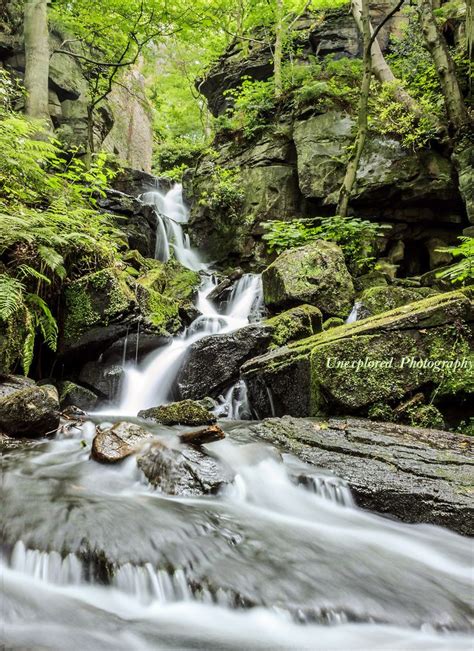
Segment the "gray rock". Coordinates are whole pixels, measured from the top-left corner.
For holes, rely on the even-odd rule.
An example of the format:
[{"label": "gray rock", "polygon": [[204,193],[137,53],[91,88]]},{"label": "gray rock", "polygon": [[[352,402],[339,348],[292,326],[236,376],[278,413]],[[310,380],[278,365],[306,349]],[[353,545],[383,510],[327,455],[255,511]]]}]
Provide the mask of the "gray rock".
[{"label": "gray rock", "polygon": [[63,412],[65,407],[74,406],[86,411],[92,411],[97,404],[98,400],[98,396],[92,391],[71,381],[63,381],[58,384],[60,407]]},{"label": "gray rock", "polygon": [[376,423],[359,419],[332,419],[325,421],[297,419],[287,416],[281,419],[270,419],[258,424],[251,424],[246,427],[253,435],[297,456],[303,460],[330,471],[348,482],[359,506],[396,517],[406,522],[435,524],[448,527],[465,535],[474,535],[474,512],[471,492],[474,461],[470,437],[437,430],[415,428],[389,423]]},{"label": "gray rock", "polygon": [[180,449],[174,449],[166,447],[159,443],[155,443],[146,454],[138,459],[137,464],[152,485],[160,489],[165,493],[171,495],[189,496],[216,493],[225,484],[232,480],[232,476],[228,469],[217,460],[198,449],[191,447]]},{"label": "gray rock", "polygon": [[58,427],[60,418],[58,393],[56,388],[50,385],[36,386],[25,386],[20,384],[20,389],[8,393],[0,398],[0,430],[11,436],[16,437],[38,438],[55,432]]},{"label": "gray rock", "polygon": [[86,363],[82,368],[78,377],[79,382],[91,388],[101,399],[112,400],[120,393],[124,376],[124,370],[122,366],[117,364],[109,364],[98,361],[92,361]]},{"label": "gray rock", "polygon": [[241,366],[245,361],[262,353],[266,350],[271,340],[271,329],[261,325],[250,325],[231,333],[206,337],[193,344],[180,372],[177,377],[177,385],[181,398],[191,398],[196,400],[209,396],[217,397],[224,389],[238,379]]},{"label": "gray rock", "polygon": [[217,441],[225,438],[225,432],[217,425],[210,425],[202,429],[189,431],[179,434],[179,439],[181,443],[188,445],[199,446]]}]

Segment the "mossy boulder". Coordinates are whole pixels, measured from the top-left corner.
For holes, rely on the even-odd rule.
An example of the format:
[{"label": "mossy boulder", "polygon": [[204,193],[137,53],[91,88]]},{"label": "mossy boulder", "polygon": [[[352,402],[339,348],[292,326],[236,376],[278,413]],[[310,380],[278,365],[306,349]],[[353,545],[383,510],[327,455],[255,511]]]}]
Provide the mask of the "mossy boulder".
[{"label": "mossy boulder", "polygon": [[99,327],[106,327],[118,319],[130,309],[134,300],[134,295],[126,281],[126,274],[114,268],[107,268],[83,277],[68,284],[65,288],[63,294],[63,300],[61,338],[61,348],[65,349],[72,345],[76,345],[82,336],[93,329]]},{"label": "mossy boulder", "polygon": [[420,300],[426,295],[423,291],[424,288],[411,288],[395,286],[389,286],[375,286],[364,290],[358,299],[364,312],[369,315],[373,315],[388,311],[407,304]]},{"label": "mossy boulder", "polygon": [[330,318],[324,321],[322,327],[323,330],[328,330],[335,327],[340,327],[338,326],[344,325],[344,320],[338,317],[330,317]]},{"label": "mossy boulder", "polygon": [[[473,292],[458,291],[424,299],[360,321],[334,328],[302,341],[290,344],[246,363],[242,369],[242,373],[247,382],[252,403],[262,416],[272,414],[272,408],[268,394],[269,389],[278,413],[301,416],[316,415],[321,412],[342,413],[362,413],[375,403],[397,401],[414,391],[424,387],[437,387],[453,396],[474,391],[474,362],[472,354],[474,311]],[[454,367],[457,359],[463,366]]]},{"label": "mossy boulder", "polygon": [[379,271],[374,270],[370,272],[354,278],[354,287],[357,292],[361,292],[372,287],[386,286],[388,285],[387,280],[384,274]]},{"label": "mossy boulder", "polygon": [[79,385],[71,381],[63,381],[58,384],[59,396],[59,400],[61,409],[70,406],[75,406],[86,411],[92,410],[97,405],[98,397],[93,391],[85,387]]},{"label": "mossy boulder", "polygon": [[320,332],[322,328],[322,313],[318,308],[311,305],[302,305],[290,309],[276,316],[265,321],[264,324],[272,329],[271,342],[271,347],[279,347],[289,342],[304,338]]},{"label": "mossy boulder", "polygon": [[290,249],[284,252],[270,265],[264,271],[262,276],[265,304],[271,309],[288,307],[304,303],[318,307],[327,316],[347,316],[351,309],[355,294],[352,279],[347,269],[342,251],[336,244],[322,240],[317,240],[304,246]]},{"label": "mossy boulder", "polygon": [[140,411],[137,416],[144,419],[170,426],[175,425],[195,426],[196,425],[206,425],[215,423],[216,419],[215,415],[206,409],[198,402],[191,400],[184,400],[172,403]]}]

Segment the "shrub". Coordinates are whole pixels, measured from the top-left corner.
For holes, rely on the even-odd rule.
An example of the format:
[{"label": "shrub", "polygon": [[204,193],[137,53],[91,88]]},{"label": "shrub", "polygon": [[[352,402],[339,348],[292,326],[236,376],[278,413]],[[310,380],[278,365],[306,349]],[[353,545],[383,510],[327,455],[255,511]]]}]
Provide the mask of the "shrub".
[{"label": "shrub", "polygon": [[457,246],[438,249],[439,252],[446,252],[450,253],[455,257],[462,258],[448,268],[441,271],[437,274],[437,277],[446,278],[454,283],[465,283],[474,279],[474,238],[470,237],[458,237],[461,243]]},{"label": "shrub", "polygon": [[334,242],[341,246],[345,256],[347,264],[353,273],[362,273],[369,270],[375,262],[374,249],[376,240],[387,226],[358,218],[343,218],[338,216],[320,218],[318,225],[313,225],[315,220],[298,219],[289,222],[277,221],[268,222],[263,238],[267,241],[269,251],[279,253],[289,248],[302,245],[317,239],[321,239]]}]

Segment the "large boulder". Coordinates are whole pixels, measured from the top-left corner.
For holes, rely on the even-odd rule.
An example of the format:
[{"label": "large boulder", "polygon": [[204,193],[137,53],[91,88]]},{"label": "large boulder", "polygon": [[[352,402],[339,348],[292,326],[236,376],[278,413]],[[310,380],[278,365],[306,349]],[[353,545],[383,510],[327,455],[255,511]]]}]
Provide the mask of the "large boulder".
[{"label": "large boulder", "polygon": [[473,294],[467,290],[435,296],[353,323],[333,328],[315,336],[278,349],[246,363],[242,369],[242,374],[248,385],[251,404],[260,416],[271,415],[275,407],[277,414],[289,414],[299,416],[316,415],[321,412],[344,413],[360,413],[376,402],[395,402],[414,391],[437,386],[444,395],[474,392],[474,366],[471,353],[473,336],[474,309]]},{"label": "large boulder", "polygon": [[351,309],[355,294],[352,279],[347,269],[342,251],[336,244],[322,240],[317,240],[309,244],[285,251],[269,266],[263,271],[262,278],[265,304],[271,308],[283,308],[305,303],[318,307],[325,314],[329,316],[347,316]]},{"label": "large boulder", "polygon": [[119,422],[112,427],[102,431],[98,432],[94,438],[91,451],[91,457],[97,461],[103,463],[116,463],[124,459],[137,451],[152,435],[149,431],[136,424],[127,422]]},{"label": "large boulder", "polygon": [[9,391],[0,398],[0,430],[9,435],[15,437],[38,438],[55,432],[59,425],[60,418],[58,393],[56,388],[51,385],[38,386],[20,382],[18,390]]},{"label": "large boulder", "polygon": [[474,462],[470,437],[444,431],[423,429],[387,423],[374,423],[366,420],[333,418],[323,421],[308,420],[285,417],[247,425],[246,434],[271,443],[280,449],[297,456],[346,480],[359,506],[368,509],[393,516],[410,523],[427,523],[445,526],[465,535],[474,535],[474,512],[472,498],[472,466]]},{"label": "large boulder", "polygon": [[140,411],[138,417],[167,426],[180,425],[193,426],[198,425],[206,425],[216,423],[216,416],[198,402],[191,400],[180,401]]},{"label": "large boulder", "polygon": [[80,371],[78,378],[79,382],[85,385],[91,391],[95,393],[100,399],[109,401],[113,400],[119,395],[123,381],[125,372],[122,364],[112,363],[108,363],[101,361],[92,361],[86,363]]},{"label": "large boulder", "polygon": [[[358,299],[362,313],[368,316],[382,313],[419,300],[426,297],[425,288],[418,288],[400,287],[392,285],[390,286],[375,286],[364,290]],[[429,290],[430,294],[434,295],[437,293],[433,290]]]},{"label": "large boulder", "polygon": [[207,396],[217,396],[227,387],[238,379],[242,363],[266,351],[271,342],[271,329],[260,324],[246,326],[234,332],[205,337],[194,343],[190,348],[189,353],[177,377],[177,384],[180,397],[198,400]]}]

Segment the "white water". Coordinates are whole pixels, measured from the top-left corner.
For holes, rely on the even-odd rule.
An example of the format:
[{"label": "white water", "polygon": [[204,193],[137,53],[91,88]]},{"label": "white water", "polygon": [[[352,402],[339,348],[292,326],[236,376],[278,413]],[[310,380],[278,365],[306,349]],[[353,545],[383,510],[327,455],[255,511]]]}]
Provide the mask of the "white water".
[{"label": "white water", "polygon": [[355,302],[353,307],[346,321],[347,324],[352,323],[357,321],[359,317],[359,313],[362,306],[362,302]]},{"label": "white water", "polygon": [[[201,271],[203,280],[197,297],[196,306],[200,314],[188,328],[168,345],[155,351],[139,366],[131,364],[124,367],[125,373],[117,414],[135,416],[140,410],[164,404],[170,400],[176,377],[192,344],[204,337],[233,331],[247,325],[252,316],[258,316],[263,304],[263,297],[260,276],[248,274],[241,277],[233,286],[227,305],[220,311],[207,297],[215,286],[215,279],[190,245],[188,236],[183,233],[182,225],[188,221],[188,214],[182,198],[182,187],[176,184],[166,195],[158,191],[148,192],[141,196],[142,202],[155,206],[157,214],[157,245],[156,258],[168,261],[172,249],[179,262],[191,269]],[[231,406],[232,415],[235,417],[240,408]],[[234,397],[229,394],[229,400],[233,401]]]},{"label": "white water", "polygon": [[[85,438],[89,442],[94,433],[89,422],[76,438],[41,444],[42,453],[14,461],[5,472],[3,486],[6,508],[15,503],[16,518],[10,518],[11,527],[22,523],[23,534],[10,553],[1,560],[4,624],[0,630],[0,642],[7,648],[60,649],[64,651],[126,649],[224,650],[360,651],[469,650],[473,641],[465,631],[469,615],[471,541],[439,527],[405,525],[355,508],[346,484],[331,475],[318,475],[314,469],[293,458],[280,459],[270,447],[259,443],[236,443],[231,436],[209,447],[235,472],[234,482],[221,495],[210,498],[166,498],[138,480],[134,458],[115,468],[95,464],[88,459],[89,451],[78,444]],[[85,547],[104,552],[116,566],[107,586],[96,581],[81,554]],[[246,611],[240,607],[235,594],[248,594],[257,606]],[[290,480],[301,473],[309,475],[306,489]],[[465,632],[442,632],[434,627],[452,627],[455,621]],[[71,550],[63,556],[56,550]]]}]

